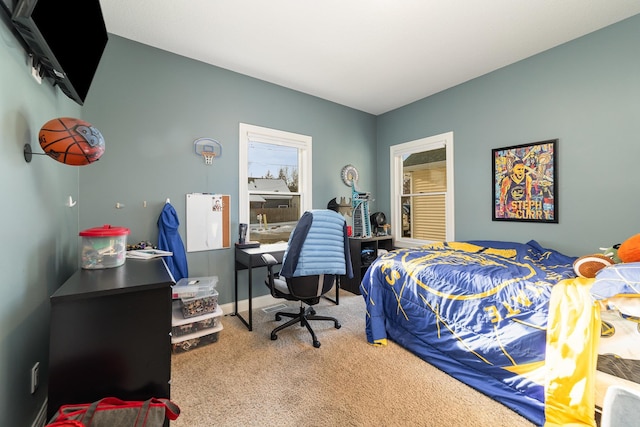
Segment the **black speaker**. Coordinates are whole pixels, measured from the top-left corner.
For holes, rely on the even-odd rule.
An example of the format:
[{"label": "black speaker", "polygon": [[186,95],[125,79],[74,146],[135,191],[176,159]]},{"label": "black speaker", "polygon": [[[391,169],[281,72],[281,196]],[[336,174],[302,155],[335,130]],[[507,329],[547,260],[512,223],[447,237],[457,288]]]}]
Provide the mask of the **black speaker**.
[{"label": "black speaker", "polygon": [[377,236],[386,234],[384,227],[387,223],[385,214],[382,212],[376,212],[370,215],[370,221],[372,229],[373,235]]},{"label": "black speaker", "polygon": [[240,223],[239,226],[239,238],[238,243],[241,244],[245,244],[246,242],[246,237],[248,225],[245,223]]}]

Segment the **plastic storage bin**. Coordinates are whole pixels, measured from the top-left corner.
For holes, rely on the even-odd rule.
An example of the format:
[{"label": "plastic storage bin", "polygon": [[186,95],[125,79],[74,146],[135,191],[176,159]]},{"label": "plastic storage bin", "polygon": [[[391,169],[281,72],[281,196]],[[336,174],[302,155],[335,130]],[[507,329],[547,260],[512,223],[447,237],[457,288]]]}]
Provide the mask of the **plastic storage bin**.
[{"label": "plastic storage bin", "polygon": [[216,289],[197,294],[195,297],[189,298],[181,298],[181,310],[184,318],[190,318],[201,315],[214,312],[218,304],[218,292]]},{"label": "plastic storage bin", "polygon": [[176,338],[202,331],[211,333],[220,323],[220,319],[223,314],[221,307],[217,306],[215,310],[211,313],[192,318],[186,319],[182,314],[180,301],[173,301],[172,322],[172,337]]},{"label": "plastic storage bin", "polygon": [[123,265],[126,259],[126,253],[127,237],[130,232],[129,228],[113,226],[106,224],[101,227],[97,227],[81,231],[79,234],[82,238],[81,253],[81,265],[83,269],[102,269],[116,267]]},{"label": "plastic storage bin", "polygon": [[208,277],[182,278],[176,284],[172,286],[172,295],[173,299],[192,298],[202,295],[204,296],[209,295],[215,291],[218,280],[218,276],[212,276]]},{"label": "plastic storage bin", "polygon": [[202,331],[190,334],[180,337],[172,337],[172,351],[175,353],[180,353],[184,352],[209,344],[217,342],[219,337],[219,333],[223,328],[221,323],[218,326],[210,330]]}]

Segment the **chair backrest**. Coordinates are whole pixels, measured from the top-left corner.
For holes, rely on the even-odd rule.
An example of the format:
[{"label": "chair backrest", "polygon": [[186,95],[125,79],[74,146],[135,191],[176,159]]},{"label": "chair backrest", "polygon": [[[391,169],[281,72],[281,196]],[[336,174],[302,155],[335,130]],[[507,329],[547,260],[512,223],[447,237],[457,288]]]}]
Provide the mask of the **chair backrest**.
[{"label": "chair backrest", "polygon": [[353,277],[346,222],[343,216],[336,212],[328,209],[319,209],[305,212],[292,232],[284,255],[283,264],[280,275],[287,278],[325,274],[336,275],[346,275],[351,278]]},{"label": "chair backrest", "polygon": [[298,300],[302,300],[311,305],[317,304],[319,301],[321,296],[330,291],[335,284],[336,276],[328,274],[321,274],[319,275],[301,276],[299,277],[285,278],[291,296]]}]

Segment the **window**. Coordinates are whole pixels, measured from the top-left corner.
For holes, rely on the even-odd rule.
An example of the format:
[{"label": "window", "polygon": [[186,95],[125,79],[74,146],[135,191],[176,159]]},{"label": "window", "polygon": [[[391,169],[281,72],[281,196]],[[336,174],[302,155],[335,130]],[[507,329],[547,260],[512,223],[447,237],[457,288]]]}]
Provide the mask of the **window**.
[{"label": "window", "polygon": [[249,224],[246,239],[263,243],[273,243],[288,240],[290,233],[303,213],[311,209],[312,201],[311,191],[312,137],[240,123],[239,132],[239,222]]},{"label": "window", "polygon": [[390,148],[391,218],[392,231],[394,235],[394,244],[399,247],[417,246],[432,241],[450,241],[454,239],[453,144],[453,132],[438,135],[392,146]]}]

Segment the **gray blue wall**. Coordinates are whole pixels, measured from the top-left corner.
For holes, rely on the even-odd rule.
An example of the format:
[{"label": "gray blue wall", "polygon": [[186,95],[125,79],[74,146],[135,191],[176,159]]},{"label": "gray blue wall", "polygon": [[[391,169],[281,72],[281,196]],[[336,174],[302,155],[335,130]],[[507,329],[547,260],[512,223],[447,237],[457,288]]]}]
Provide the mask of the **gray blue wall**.
[{"label": "gray blue wall", "polygon": [[[596,252],[640,232],[640,177],[637,172],[640,151],[640,14],[627,20],[453,88],[377,117],[377,193],[379,206],[384,212],[389,206],[389,146],[449,131],[454,131],[455,165],[455,223],[457,240],[492,239],[525,242],[532,239],[575,256]],[[551,224],[492,221],[492,168],[491,149],[558,138],[558,192],[559,224]]]},{"label": "gray blue wall", "polygon": [[[46,397],[47,390],[49,322],[49,297],[78,267],[78,209],[64,206],[70,196],[77,201],[78,195],[79,169],[64,165],[44,156],[34,155],[30,164],[26,163],[23,154],[23,144],[30,142],[34,152],[43,153],[38,143],[38,131],[45,122],[59,116],[81,117],[81,108],[48,84],[38,85],[30,74],[24,50],[4,23],[0,22],[0,231],[2,246],[0,260],[0,326],[0,426],[30,426]],[[30,394],[30,371],[35,362],[40,362],[41,385],[34,395]]]},{"label": "gray blue wall", "polygon": [[[362,188],[372,188],[375,183],[375,116],[248,77],[117,37],[112,35],[83,112],[84,118],[100,129],[106,140],[106,151],[101,160],[80,170],[80,229],[110,224],[131,228],[130,243],[146,240],[157,242],[157,219],[167,198],[176,209],[180,222],[180,233],[186,245],[186,194],[195,192],[227,194],[231,195],[231,234],[233,242],[237,241],[238,219],[238,135],[240,122],[313,136],[313,208],[324,208],[329,200],[337,196],[350,196],[350,189],[340,179],[341,168],[349,162],[361,168]],[[189,277],[218,275],[219,302],[233,302],[234,248],[188,253]],[[223,144],[222,156],[208,166],[194,152],[193,141],[200,137],[210,137]],[[255,291],[257,295],[268,293],[263,277],[255,277]],[[116,203],[125,204],[124,208],[116,209]]]},{"label": "gray blue wall", "polygon": [[[47,83],[38,86],[30,76],[23,50],[5,25],[0,26],[0,146],[2,258],[0,361],[0,425],[30,425],[46,396],[49,297],[78,267],[78,231],[107,223],[131,228],[130,242],[157,239],[156,219],[168,197],[182,220],[181,231],[184,237],[185,193],[210,192],[231,194],[231,228],[237,229],[238,122],[244,122],[313,136],[314,207],[324,207],[330,198],[350,194],[339,178],[341,167],[350,162],[360,170],[360,188],[373,193],[373,209],[389,211],[388,145],[449,131],[455,133],[456,229],[458,239],[486,238],[523,241],[534,239],[574,255],[589,253],[639,232],[637,214],[639,210],[637,169],[640,104],[640,59],[635,51],[640,42],[640,15],[616,25],[381,116],[376,117],[300,93],[112,36],[84,107],[79,107]],[[559,225],[491,222],[491,148],[550,139],[559,138]],[[61,116],[81,117],[100,128],[108,144],[101,160],[86,167],[70,167],[38,155],[28,165],[22,157],[22,145],[30,141],[38,153],[37,132],[44,121]],[[190,275],[219,275],[221,303],[232,302],[233,250],[189,253]],[[193,154],[192,140],[206,135],[223,143],[223,156],[210,167]],[[43,383],[35,396],[29,393],[30,368],[38,360],[41,364]],[[79,203],[73,208],[64,206],[70,196]],[[257,279],[254,289],[261,293],[263,287]]]}]

